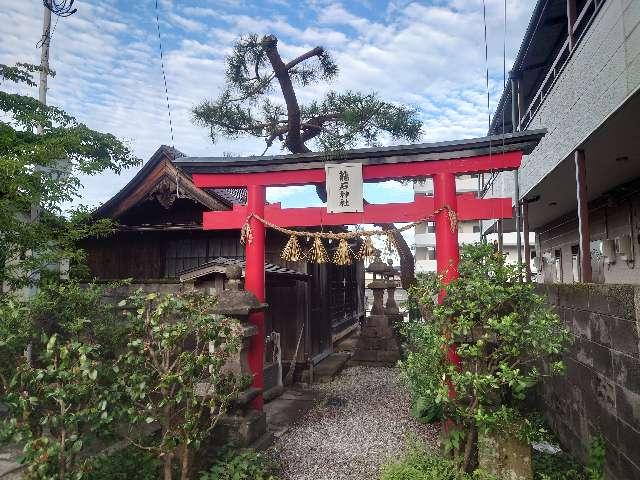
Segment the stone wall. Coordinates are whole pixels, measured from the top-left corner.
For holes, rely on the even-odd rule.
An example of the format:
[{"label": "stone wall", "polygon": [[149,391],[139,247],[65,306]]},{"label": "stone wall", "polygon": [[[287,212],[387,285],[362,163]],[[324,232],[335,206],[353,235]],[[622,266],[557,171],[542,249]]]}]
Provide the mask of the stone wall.
[{"label": "stone wall", "polygon": [[539,292],[546,296],[573,334],[575,341],[565,358],[567,369],[565,376],[548,378],[541,386],[541,401],[549,421],[565,447],[580,458],[586,460],[589,444],[594,435],[601,435],[607,444],[606,478],[613,480],[640,479],[640,287],[629,285],[597,285],[593,284],[549,285],[537,285]]}]

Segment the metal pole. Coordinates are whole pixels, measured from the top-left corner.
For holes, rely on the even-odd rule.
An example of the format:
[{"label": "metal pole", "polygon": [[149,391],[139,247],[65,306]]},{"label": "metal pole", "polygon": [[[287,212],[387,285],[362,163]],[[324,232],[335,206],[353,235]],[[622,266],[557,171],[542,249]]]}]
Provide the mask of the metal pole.
[{"label": "metal pole", "polygon": [[[514,172],[514,192],[515,208],[516,232],[517,236],[516,240],[517,252],[517,260],[519,268],[522,264],[522,249],[520,232],[521,233],[520,197],[519,180],[519,170],[515,169]],[[512,130],[514,133],[520,129],[519,94],[519,83],[516,76],[512,73],[511,78],[512,100]]]},{"label": "metal pole", "polygon": [[[251,242],[247,242],[245,250],[245,289],[255,295],[260,302],[264,302],[266,297],[265,288],[265,227],[261,222],[252,217],[250,221],[250,227],[252,231],[252,237]],[[253,376],[253,387],[262,390],[264,385],[265,322],[264,311],[250,314],[249,321],[257,327],[258,333],[251,337],[248,355],[248,363]],[[266,187],[262,185],[248,185],[247,190],[247,204],[248,214],[254,214],[264,217]],[[264,403],[262,393],[253,400],[252,406],[258,410],[262,410]]]},{"label": "metal pole", "polygon": [[526,271],[526,281],[530,283],[532,279],[531,264],[531,256],[529,236],[529,227],[528,204],[526,201],[523,201],[522,206],[522,214],[524,245],[524,260]]},{"label": "metal pole", "polygon": [[514,169],[514,186],[515,208],[516,233],[517,235],[516,241],[517,251],[517,260],[519,268],[522,264],[522,250],[521,227],[521,220],[520,199],[519,176],[519,171]]}]

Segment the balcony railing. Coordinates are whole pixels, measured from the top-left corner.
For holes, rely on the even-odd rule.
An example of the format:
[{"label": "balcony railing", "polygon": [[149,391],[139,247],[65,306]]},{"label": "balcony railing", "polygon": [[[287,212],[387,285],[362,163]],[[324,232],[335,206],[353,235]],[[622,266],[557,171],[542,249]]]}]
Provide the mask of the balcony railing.
[{"label": "balcony railing", "polygon": [[577,46],[581,42],[600,9],[606,0],[588,0],[585,4],[573,27],[572,32],[576,37],[574,45],[572,49],[569,36],[565,41],[549,70],[536,93],[532,98],[527,109],[520,119],[519,126],[519,130],[526,130],[533,120],[547,96],[564,70]]}]

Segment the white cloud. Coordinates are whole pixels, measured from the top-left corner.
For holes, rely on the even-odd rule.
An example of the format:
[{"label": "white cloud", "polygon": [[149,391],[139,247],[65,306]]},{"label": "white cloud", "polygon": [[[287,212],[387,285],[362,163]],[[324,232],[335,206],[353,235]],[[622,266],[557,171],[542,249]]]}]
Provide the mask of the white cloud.
[{"label": "white cloud", "polygon": [[[439,0],[438,5],[393,1],[368,18],[356,14],[355,4],[319,0],[296,4],[297,11],[280,7],[284,0],[253,4],[245,0],[225,0],[203,4],[162,0],[160,6],[167,78],[176,147],[193,155],[249,154],[263,151],[264,142],[255,139],[225,140],[213,145],[206,130],[191,123],[191,108],[204,98],[216,97],[224,82],[224,59],[238,35],[252,32],[278,34],[283,57],[290,58],[316,45],[326,45],[341,67],[341,75],[334,83],[297,90],[304,103],[331,89],[377,91],[382,98],[416,107],[424,123],[425,141],[484,135],[487,128],[481,0]],[[142,2],[134,8],[122,0],[108,3],[83,2],[75,15],[58,21],[51,47],[51,65],[58,73],[49,83],[49,103],[61,106],[95,129],[108,131],[130,141],[137,155],[145,160],[161,144],[170,143],[165,94],[161,73],[153,2]],[[21,1],[8,4],[0,12],[2,31],[0,63],[39,62],[39,52],[34,46],[41,36],[42,3]],[[487,0],[489,31],[492,106],[496,101],[502,85],[502,0]],[[509,0],[508,63],[513,59],[532,6],[526,0]],[[127,182],[133,171],[119,177],[107,174],[86,180],[85,202],[92,204],[106,200]],[[295,190],[270,192],[270,200],[307,194]]]}]

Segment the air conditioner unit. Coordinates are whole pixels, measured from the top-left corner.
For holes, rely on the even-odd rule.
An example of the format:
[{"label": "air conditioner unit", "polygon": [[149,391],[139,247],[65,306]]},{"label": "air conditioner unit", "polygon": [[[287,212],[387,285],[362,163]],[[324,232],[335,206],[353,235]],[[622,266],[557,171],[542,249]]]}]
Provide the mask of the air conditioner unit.
[{"label": "air conditioner unit", "polygon": [[607,264],[615,264],[616,260],[616,256],[615,239],[607,239],[603,241],[602,249],[603,247],[604,263]]}]

